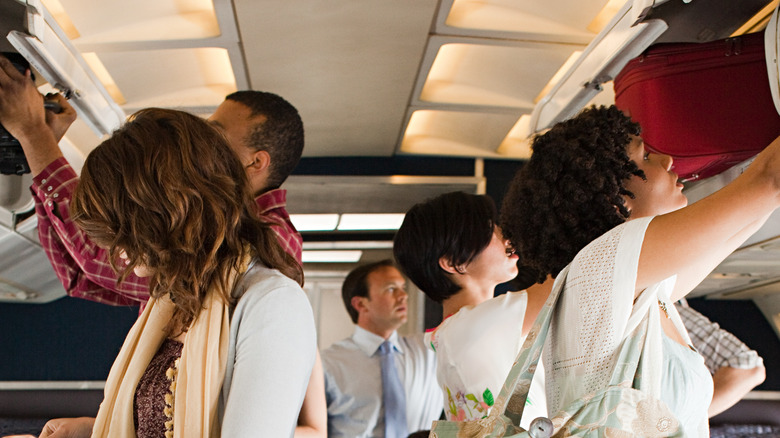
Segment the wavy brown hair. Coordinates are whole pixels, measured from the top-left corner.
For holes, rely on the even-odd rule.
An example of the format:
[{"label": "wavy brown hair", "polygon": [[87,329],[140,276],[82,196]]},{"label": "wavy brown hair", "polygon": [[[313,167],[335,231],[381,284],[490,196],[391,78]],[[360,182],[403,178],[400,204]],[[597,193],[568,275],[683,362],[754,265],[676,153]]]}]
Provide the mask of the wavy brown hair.
[{"label": "wavy brown hair", "polygon": [[[150,292],[154,298],[169,294],[176,306],[171,326],[186,329],[199,314],[208,289],[214,284],[226,302],[232,305],[239,297],[231,297],[230,272],[241,264],[248,249],[252,257],[302,284],[303,273],[296,260],[282,249],[268,223],[259,219],[243,167],[223,136],[202,119],[184,112],[151,107],[138,112],[119,130],[90,153],[86,161],[70,207],[75,222],[99,245],[108,248],[112,266],[120,273],[119,283],[137,266],[145,266],[151,271]],[[126,251],[128,264],[119,269],[116,262],[120,251]]]},{"label": "wavy brown hair", "polygon": [[574,257],[586,245],[612,228],[626,221],[630,213],[624,204],[624,196],[635,197],[625,186],[633,175],[645,178],[644,174],[628,156],[627,148],[633,136],[640,135],[640,127],[614,106],[606,107],[589,107],[573,118],[557,124],[547,132],[534,138],[531,157],[513,178],[503,201],[500,221],[504,234],[519,252],[523,263],[538,271],[540,283],[549,274],[556,276]]}]

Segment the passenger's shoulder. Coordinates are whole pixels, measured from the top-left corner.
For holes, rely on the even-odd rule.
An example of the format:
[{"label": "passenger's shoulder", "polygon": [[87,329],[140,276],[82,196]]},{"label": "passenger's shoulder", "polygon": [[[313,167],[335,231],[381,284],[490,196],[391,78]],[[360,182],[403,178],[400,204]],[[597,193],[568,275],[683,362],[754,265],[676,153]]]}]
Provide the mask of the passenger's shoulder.
[{"label": "passenger's shoulder", "polygon": [[275,311],[282,312],[292,318],[299,316],[311,315],[311,306],[305,293],[297,282],[283,275],[277,270],[264,267],[251,269],[239,282],[234,293],[240,296],[235,311],[237,315],[248,312],[271,312]]}]

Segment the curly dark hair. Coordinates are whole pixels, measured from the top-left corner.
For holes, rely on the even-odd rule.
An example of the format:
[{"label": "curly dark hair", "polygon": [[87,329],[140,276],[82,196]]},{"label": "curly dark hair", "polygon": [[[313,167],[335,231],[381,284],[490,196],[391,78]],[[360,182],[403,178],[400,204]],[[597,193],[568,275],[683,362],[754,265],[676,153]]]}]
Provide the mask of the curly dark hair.
[{"label": "curly dark hair", "polygon": [[583,247],[612,228],[626,221],[630,214],[624,203],[624,195],[634,199],[634,194],[625,188],[626,182],[634,175],[645,179],[645,175],[629,157],[627,151],[632,136],[639,136],[641,127],[615,107],[589,107],[575,117],[557,124],[547,132],[534,138],[532,145],[533,155],[514,177],[504,198],[500,221],[504,234],[519,252],[525,264],[539,271],[539,282],[548,274],[555,276],[566,266]]}]

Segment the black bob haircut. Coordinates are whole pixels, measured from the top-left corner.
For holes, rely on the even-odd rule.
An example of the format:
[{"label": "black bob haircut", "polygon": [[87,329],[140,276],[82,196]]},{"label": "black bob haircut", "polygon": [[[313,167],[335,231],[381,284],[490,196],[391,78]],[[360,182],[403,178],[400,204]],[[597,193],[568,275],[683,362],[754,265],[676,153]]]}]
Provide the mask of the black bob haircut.
[{"label": "black bob haircut", "polygon": [[450,192],[415,205],[407,212],[404,220],[395,237],[393,246],[395,258],[404,274],[431,299],[440,303],[461,289],[439,265],[440,258],[448,259],[454,266],[462,265],[470,262],[488,246],[492,238],[497,218],[495,203],[488,196],[467,194],[463,192]]}]

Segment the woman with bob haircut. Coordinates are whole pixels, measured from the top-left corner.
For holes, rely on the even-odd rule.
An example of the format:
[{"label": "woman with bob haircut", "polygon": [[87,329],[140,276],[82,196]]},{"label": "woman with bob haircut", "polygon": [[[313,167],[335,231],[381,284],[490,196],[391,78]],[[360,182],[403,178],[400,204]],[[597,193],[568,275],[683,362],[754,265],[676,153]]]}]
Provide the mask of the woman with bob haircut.
[{"label": "woman with bob haircut", "polygon": [[[658,423],[670,432],[678,427],[686,436],[709,437],[707,415],[714,384],[702,358],[693,348],[673,304],[693,289],[712,270],[763,224],[772,211],[780,205],[780,140],[773,141],[741,176],[718,192],[689,206],[672,166],[673,158],[647,151],[640,136],[640,126],[614,107],[589,107],[571,120],[563,121],[533,140],[533,155],[514,178],[504,200],[501,221],[505,233],[519,251],[524,262],[546,275],[556,276],[556,283],[565,282],[550,327],[545,363],[548,408],[552,414],[607,387],[614,372],[623,365],[620,346],[643,328],[647,333],[641,345],[641,370],[632,387],[662,402],[647,411],[670,412],[677,418]],[[567,276],[557,275],[568,265]]]},{"label": "woman with bob haircut", "polygon": [[[549,287],[537,285],[527,291],[510,292],[494,298],[495,286],[514,279],[518,273],[518,257],[498,226],[495,204],[488,196],[451,192],[415,205],[408,212],[394,239],[394,255],[403,272],[431,299],[442,304],[444,320],[438,327],[426,334],[426,344],[436,352],[438,382],[442,388],[446,415],[449,420],[477,420],[487,415],[504,382],[529,330],[546,298]],[[545,415],[543,386],[541,378],[533,381],[539,382],[523,420],[530,422],[536,416]]]},{"label": "woman with bob haircut", "polygon": [[95,243],[106,248],[121,280],[131,272],[150,278],[151,300],[129,333],[110,372],[97,418],[50,420],[41,436],[69,432],[71,437],[208,437],[292,436],[315,358],[315,333],[311,308],[300,286],[304,278],[298,263],[282,249],[268,224],[258,219],[243,165],[220,133],[196,116],[177,111],[152,108],[139,111],[120,129],[88,155],[70,208],[76,221]]}]

